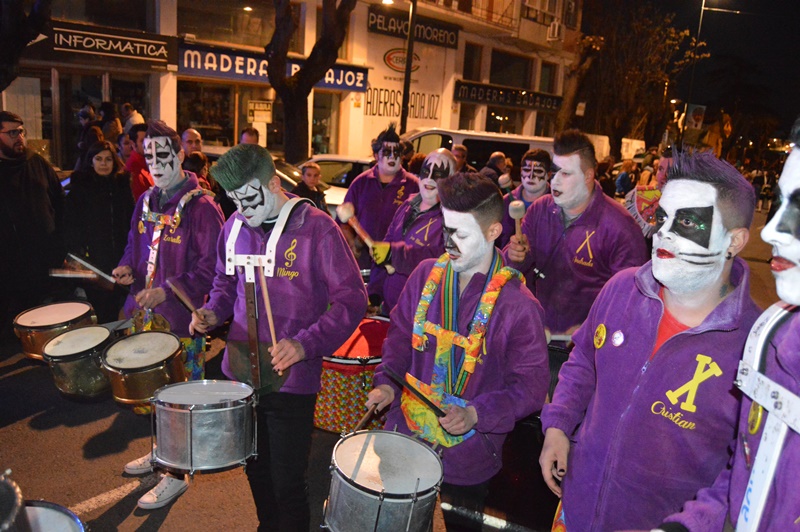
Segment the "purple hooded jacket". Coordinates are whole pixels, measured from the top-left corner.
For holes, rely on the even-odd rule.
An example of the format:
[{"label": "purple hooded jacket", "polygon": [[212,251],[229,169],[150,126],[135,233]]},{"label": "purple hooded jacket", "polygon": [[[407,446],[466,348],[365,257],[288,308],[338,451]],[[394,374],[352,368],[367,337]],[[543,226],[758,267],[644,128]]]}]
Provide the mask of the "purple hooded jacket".
[{"label": "purple hooded jacket", "polygon": [[[328,214],[307,203],[302,203],[294,209],[277,244],[275,274],[267,282],[277,340],[288,338],[298,341],[305,351],[305,359],[291,366],[279,391],[298,394],[313,394],[319,391],[323,356],[329,356],[348,339],[366,312],[366,292],[353,256],[340,230]],[[222,367],[224,373],[231,378],[237,377],[231,369],[232,358],[231,342],[248,342],[246,309],[245,280],[243,268],[237,266],[235,275],[226,276],[226,241],[236,218],[244,220],[234,248],[237,254],[264,254],[270,233],[265,233],[260,227],[250,228],[241,214],[237,212],[228,219],[218,240],[216,274],[206,309],[213,310],[220,322],[233,315]],[[261,342],[270,342],[268,321],[265,316],[258,320],[258,335]],[[260,309],[262,304],[260,283],[256,282],[256,298]]]},{"label": "purple hooded jacket", "polygon": [[[507,249],[504,254],[509,265],[518,269],[525,275],[528,286],[541,303],[545,313],[545,324],[553,334],[561,334],[583,322],[602,287],[614,274],[626,268],[642,265],[648,258],[644,239],[641,230],[624,207],[603,194],[600,184],[595,182],[591,200],[586,210],[565,230],[560,209],[550,194],[536,200],[527,211],[522,223],[522,232],[526,235],[531,249],[522,265],[508,261]],[[533,267],[542,271],[546,278],[538,280]]]},{"label": "purple hooded jacket", "polygon": [[561,370],[552,403],[543,407],[542,428],[559,428],[572,439],[566,475],[562,484],[565,519],[568,530],[588,530],[651,529],[694,497],[698,491],[711,484],[730,459],[729,444],[735,433],[740,396],[733,383],[746,338],[760,311],[749,295],[749,271],[745,262],[737,256],[730,277],[735,290],[714,309],[700,325],[672,336],[653,354],[658,327],[664,308],[650,262],[638,269],[628,269],[616,275],[603,288],[584,323],[573,337],[575,346]]},{"label": "purple hooded jacket", "polygon": [[[380,183],[378,164],[355,178],[348,189],[344,201],[353,204],[356,217],[363,228],[376,241],[382,241],[398,207],[413,194],[419,192],[419,183],[417,177],[401,168],[390,183],[384,186]],[[372,262],[369,253],[365,250],[358,259],[358,264],[363,269],[371,268]]]},{"label": "purple hooded jacket", "polygon": [[[765,411],[760,427],[755,434],[750,434],[748,427],[748,416],[752,403],[751,398],[744,396],[740,412],[738,436],[731,444],[734,450],[732,464],[719,475],[712,486],[699,492],[697,499],[687,503],[682,512],[668,517],[665,521],[681,523],[691,531],[722,530],[726,515],[736,525],[751,473],[747,466],[742,440],[748,442],[751,463],[755,462],[764,427],[769,414]],[[800,499],[798,495],[798,480],[800,476],[800,435],[789,428],[758,529],[763,532],[796,530],[800,511]],[[770,343],[766,358],[766,375],[796,395],[800,394],[800,315],[796,310],[794,316],[779,329]]]},{"label": "purple hooded jacket", "polygon": [[421,198],[416,194],[398,209],[383,240],[391,243],[391,253],[390,262],[397,272],[389,275],[384,267],[375,267],[371,270],[368,290],[369,294],[382,294],[384,307],[388,313],[395,306],[402,290],[412,272],[426,258],[437,258],[444,253],[444,247],[442,227],[443,219],[440,203],[420,214],[403,235],[403,227],[412,209],[412,202],[420,203]]},{"label": "purple hooded jacket", "polygon": [[[460,485],[474,485],[488,480],[500,470],[503,442],[518,420],[541,408],[547,392],[549,377],[547,351],[543,328],[541,307],[529,291],[517,279],[512,279],[501,289],[485,338],[485,351],[462,396],[476,409],[478,416],[475,435],[450,448],[440,447],[445,482]],[[400,394],[397,386],[381,369],[387,365],[400,377],[408,372],[427,384],[431,382],[436,345],[435,338],[428,334],[428,345],[423,352],[412,349],[411,340],[414,315],[425,283],[436,260],[430,259],[422,262],[411,275],[391,316],[391,324],[383,346],[382,359],[374,377],[374,385],[387,384],[395,388],[395,398],[386,417],[385,429],[411,435],[400,406]],[[486,281],[486,275],[475,274],[461,295],[458,307],[458,332],[466,335]],[[429,308],[428,321],[441,324],[441,299],[435,296]]]},{"label": "purple hooded jacket", "polygon": [[[167,278],[187,295],[195,307],[202,306],[205,296],[211,288],[216,258],[216,242],[224,221],[221,211],[211,196],[201,194],[186,203],[180,224],[175,231],[166,226],[161,234],[156,270],[152,288],[162,288],[166,294],[166,300],[152,309],[168,321],[172,332],[181,337],[189,337],[190,312],[183,306],[166,283]],[[118,265],[131,267],[135,281],[131,286],[131,295],[127,297],[124,307],[125,316],[130,318],[139,307],[133,296],[145,288],[146,267],[155,224],[150,222],[140,222],[144,201],[148,194],[143,194],[138,200],[132,217],[127,246]],[[174,214],[180,200],[186,193],[199,187],[196,175],[188,171],[183,171],[187,178],[180,190],[168,200],[162,214]],[[158,212],[156,199],[161,189],[153,186],[151,193],[153,199],[151,212]]]}]

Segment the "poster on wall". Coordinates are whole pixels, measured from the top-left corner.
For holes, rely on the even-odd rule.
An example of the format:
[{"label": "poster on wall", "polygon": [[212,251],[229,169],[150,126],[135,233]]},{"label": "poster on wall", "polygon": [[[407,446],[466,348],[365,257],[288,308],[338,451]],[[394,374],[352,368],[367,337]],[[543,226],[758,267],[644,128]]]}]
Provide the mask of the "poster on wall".
[{"label": "poster on wall", "polygon": [[[393,121],[399,125],[401,114],[406,58],[405,42],[400,39],[373,33],[370,37],[368,56],[368,63],[372,68],[369,74],[368,88],[364,96],[365,139],[373,139]],[[415,43],[412,67],[409,102],[408,130],[420,127],[441,127],[443,112],[441,98],[445,86],[446,62],[446,48],[422,43]]]}]

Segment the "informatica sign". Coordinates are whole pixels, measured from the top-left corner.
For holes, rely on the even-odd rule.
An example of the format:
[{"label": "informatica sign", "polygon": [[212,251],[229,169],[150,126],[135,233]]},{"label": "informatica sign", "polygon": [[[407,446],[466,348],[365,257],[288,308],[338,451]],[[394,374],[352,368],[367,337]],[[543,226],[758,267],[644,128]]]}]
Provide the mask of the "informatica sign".
[{"label": "informatica sign", "polygon": [[[219,79],[255,82],[269,82],[267,69],[268,62],[264,55],[245,51],[196,45],[185,43],[179,47],[179,74]],[[324,76],[314,87],[347,91],[366,92],[368,84],[368,69],[363,67],[335,64]],[[287,75],[291,76],[303,66],[303,60],[287,59]]]},{"label": "informatica sign", "polygon": [[[415,23],[414,41],[457,50],[460,27],[436,20],[418,16]],[[369,6],[368,21],[368,32],[376,33],[400,38],[404,40],[408,38],[409,18],[408,13],[387,9],[374,4]]]},{"label": "informatica sign", "polygon": [[461,102],[492,105],[541,111],[556,111],[560,108],[562,101],[561,97],[516,88],[456,80],[454,100]]}]

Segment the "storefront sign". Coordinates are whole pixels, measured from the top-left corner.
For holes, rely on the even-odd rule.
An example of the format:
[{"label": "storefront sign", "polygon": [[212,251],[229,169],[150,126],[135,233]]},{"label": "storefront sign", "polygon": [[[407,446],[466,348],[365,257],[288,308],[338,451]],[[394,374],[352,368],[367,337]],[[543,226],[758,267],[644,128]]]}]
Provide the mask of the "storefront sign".
[{"label": "storefront sign", "polygon": [[247,114],[249,123],[260,122],[267,123],[271,123],[272,121],[273,102],[265,100],[251,100],[247,102]]},{"label": "storefront sign", "polygon": [[[267,69],[268,63],[264,55],[245,51],[201,46],[185,43],[180,45],[179,73],[219,79],[258,82],[269,82]],[[314,87],[359,92],[366,92],[368,81],[368,70],[363,67],[336,64],[323,77]],[[292,75],[302,67],[303,60],[288,59],[287,64],[287,75]]]},{"label": "storefront sign", "polygon": [[[400,38],[404,40],[408,38],[409,18],[408,13],[387,9],[375,4],[369,6],[368,21],[368,31],[371,32]],[[424,17],[418,16],[416,20],[414,34],[415,42],[420,42],[447,48],[457,49],[460,27]]]},{"label": "storefront sign", "polygon": [[475,83],[458,80],[456,81],[454,101],[493,105],[515,108],[548,111],[555,111],[560,108],[562,101],[561,97],[503,86]]},{"label": "storefront sign", "polygon": [[53,24],[53,33],[52,38],[43,39],[31,46],[29,57],[34,59],[40,56],[54,60],[74,63],[95,61],[91,56],[100,56],[122,60],[127,64],[134,64],[141,67],[163,70],[175,70],[178,62],[178,42],[175,37],[97,26],[79,24],[55,20]]}]

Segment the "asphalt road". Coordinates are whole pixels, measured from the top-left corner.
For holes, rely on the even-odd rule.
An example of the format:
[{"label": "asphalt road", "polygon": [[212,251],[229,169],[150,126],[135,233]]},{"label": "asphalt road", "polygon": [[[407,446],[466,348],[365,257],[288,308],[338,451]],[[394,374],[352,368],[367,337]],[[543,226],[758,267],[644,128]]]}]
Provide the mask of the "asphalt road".
[{"label": "asphalt road", "polygon": [[[219,473],[197,474],[187,492],[170,506],[155,511],[142,511],[135,506],[138,498],[157,482],[157,476],[131,477],[121,473],[124,463],[145,454],[150,448],[149,418],[137,415],[109,399],[91,402],[79,402],[65,398],[56,390],[50,370],[45,364],[23,357],[16,337],[0,337],[0,472],[7,468],[27,499],[41,499],[72,509],[92,531],[178,531],[255,530],[256,524],[255,509],[243,470],[239,468]],[[521,423],[508,440],[504,453],[505,469],[492,481],[486,513],[512,524],[507,530],[548,530],[556,501],[542,483],[537,463],[540,446],[540,433],[537,426]],[[322,519],[322,505],[328,494],[330,479],[329,468],[333,447],[340,437],[336,434],[315,430],[309,474],[313,529],[317,529]],[[742,256],[748,260],[752,271],[751,292],[757,302],[764,308],[778,299],[767,261],[771,253],[758,237],[765,215],[757,213],[749,244]]]}]

